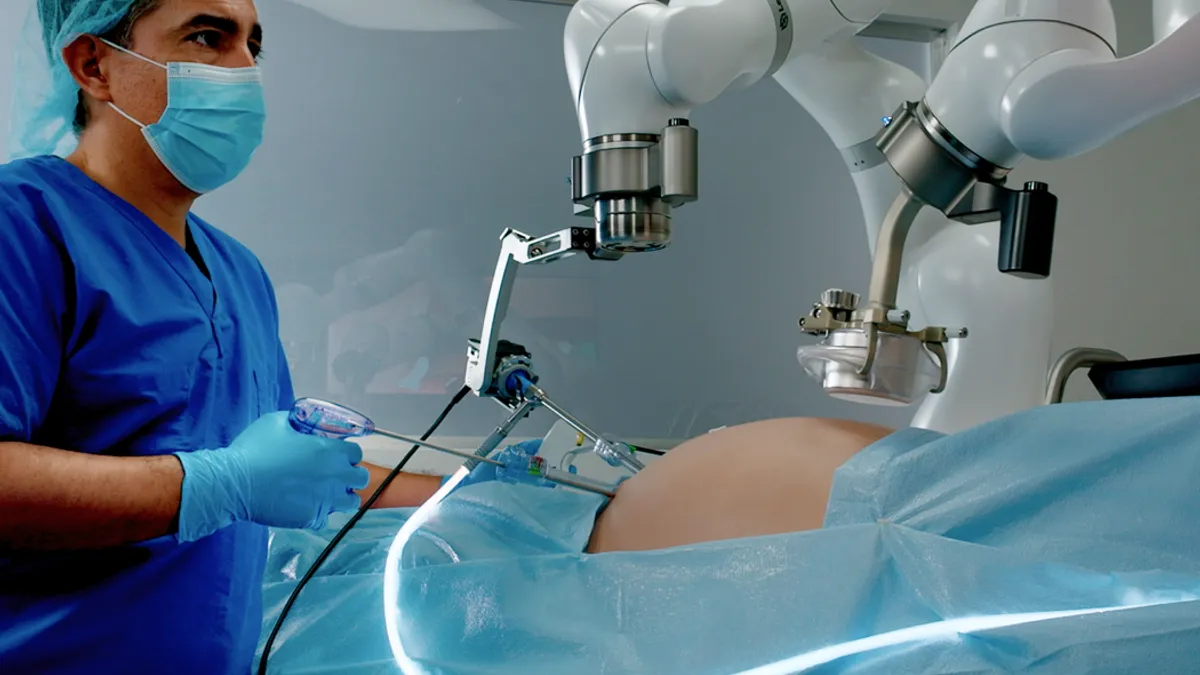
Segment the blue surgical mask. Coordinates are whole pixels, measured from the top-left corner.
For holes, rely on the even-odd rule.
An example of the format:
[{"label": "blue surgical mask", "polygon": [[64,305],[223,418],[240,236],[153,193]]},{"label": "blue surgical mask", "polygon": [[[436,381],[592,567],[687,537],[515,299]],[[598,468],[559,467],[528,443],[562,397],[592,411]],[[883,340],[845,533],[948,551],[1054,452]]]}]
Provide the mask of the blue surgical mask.
[{"label": "blue surgical mask", "polygon": [[265,119],[265,104],[261,70],[257,67],[226,68],[194,63],[169,62],[165,65],[105,40],[110,47],[167,70],[168,104],[158,122],[149,125],[143,124],[110,102],[112,108],[141,128],[150,147],[169,172],[185,187],[199,194],[208,193],[234,180],[247,166],[263,139]]}]

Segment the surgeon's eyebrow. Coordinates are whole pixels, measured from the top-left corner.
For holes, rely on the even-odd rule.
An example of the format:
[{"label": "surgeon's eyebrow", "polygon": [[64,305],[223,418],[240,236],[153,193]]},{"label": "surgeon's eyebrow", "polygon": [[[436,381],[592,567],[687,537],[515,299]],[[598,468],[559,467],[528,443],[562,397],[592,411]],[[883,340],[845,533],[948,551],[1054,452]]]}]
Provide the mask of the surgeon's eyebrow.
[{"label": "surgeon's eyebrow", "polygon": [[[180,28],[180,32],[186,32],[204,29],[213,29],[229,35],[238,35],[240,27],[237,21],[231,18],[207,14],[201,14],[193,17]],[[263,30],[261,24],[257,23],[251,29],[249,40],[252,44],[261,45],[263,37]]]}]

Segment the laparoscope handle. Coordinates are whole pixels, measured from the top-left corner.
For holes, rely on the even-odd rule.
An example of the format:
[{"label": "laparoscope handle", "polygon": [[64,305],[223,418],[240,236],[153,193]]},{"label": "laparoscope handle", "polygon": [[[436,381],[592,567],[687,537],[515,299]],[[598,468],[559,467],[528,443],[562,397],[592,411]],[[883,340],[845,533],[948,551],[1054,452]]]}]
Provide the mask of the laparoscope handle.
[{"label": "laparoscope handle", "polygon": [[341,439],[363,437],[374,433],[375,429],[373,422],[365,416],[344,406],[329,402],[311,398],[301,398],[294,403],[288,417],[290,424],[297,432],[329,438]]}]

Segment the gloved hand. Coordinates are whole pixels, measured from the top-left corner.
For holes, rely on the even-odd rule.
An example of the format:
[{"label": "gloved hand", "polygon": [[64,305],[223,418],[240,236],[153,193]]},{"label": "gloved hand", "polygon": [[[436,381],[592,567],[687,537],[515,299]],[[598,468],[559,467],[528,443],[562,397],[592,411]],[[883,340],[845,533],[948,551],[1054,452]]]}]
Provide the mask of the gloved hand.
[{"label": "gloved hand", "polygon": [[505,464],[503,468],[492,464],[481,462],[459,483],[458,487],[491,481],[527,484],[554,488],[556,484],[530,472],[530,463],[540,449],[542,439],[536,439],[504,448],[501,452],[490,457]]},{"label": "gloved hand", "polygon": [[246,521],[274,527],[321,529],[327,524],[329,514],[336,511],[354,511],[360,506],[360,498],[352,491],[368,486],[369,474],[366,468],[358,466],[362,459],[362,450],[355,443],[296,432],[290,425],[287,411],[264,415],[244,431],[225,449],[177,453],[184,470],[177,540],[185,542],[203,538],[235,522]]}]

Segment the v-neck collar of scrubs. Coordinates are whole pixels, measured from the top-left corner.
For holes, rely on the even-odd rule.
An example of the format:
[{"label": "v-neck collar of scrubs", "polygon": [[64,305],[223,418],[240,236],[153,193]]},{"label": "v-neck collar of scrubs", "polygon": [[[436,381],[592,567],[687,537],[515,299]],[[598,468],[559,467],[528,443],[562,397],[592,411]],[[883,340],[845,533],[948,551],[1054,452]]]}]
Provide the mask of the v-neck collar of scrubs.
[{"label": "v-neck collar of scrubs", "polygon": [[185,228],[185,250],[201,270],[205,277],[211,281],[211,274],[208,268],[205,260],[196,242],[196,238],[193,232],[193,228],[189,226]]},{"label": "v-neck collar of scrubs", "polygon": [[179,277],[186,283],[210,320],[216,321],[217,301],[216,280],[209,277],[213,274],[213,250],[206,233],[197,224],[194,218],[189,213],[187,226],[201,258],[209,271],[209,275],[205,274],[188,251],[136,207],[98,183],[75,165],[62,158],[58,158],[68,171],[77,173],[82,179],[79,183],[108,202],[142,233]]}]

